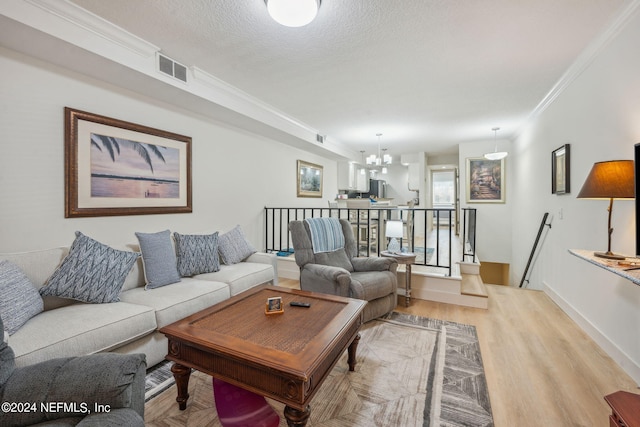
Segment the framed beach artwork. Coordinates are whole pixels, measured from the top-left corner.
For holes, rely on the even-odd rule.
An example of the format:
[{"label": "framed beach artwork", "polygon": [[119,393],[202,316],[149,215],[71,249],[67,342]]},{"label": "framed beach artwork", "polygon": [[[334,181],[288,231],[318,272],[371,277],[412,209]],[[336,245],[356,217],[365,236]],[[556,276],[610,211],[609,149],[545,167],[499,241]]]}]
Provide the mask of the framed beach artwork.
[{"label": "framed beach artwork", "polygon": [[297,162],[297,197],[322,197],[323,177],[323,166],[299,160]]},{"label": "framed beach artwork", "polygon": [[177,134],[65,107],[65,218],[76,217],[181,213],[192,213],[191,166],[191,138]]},{"label": "framed beach artwork", "polygon": [[496,160],[489,160],[482,157],[480,158],[467,158],[467,166],[466,170],[468,183],[467,184],[467,203],[505,203],[505,170],[504,159]]}]

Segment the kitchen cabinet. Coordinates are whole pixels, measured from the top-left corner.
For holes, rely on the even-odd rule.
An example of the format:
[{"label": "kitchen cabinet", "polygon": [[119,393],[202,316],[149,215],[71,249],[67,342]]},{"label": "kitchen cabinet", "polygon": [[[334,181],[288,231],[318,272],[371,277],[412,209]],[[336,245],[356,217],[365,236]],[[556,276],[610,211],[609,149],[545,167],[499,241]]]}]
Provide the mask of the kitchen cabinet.
[{"label": "kitchen cabinet", "polygon": [[[337,179],[338,183],[338,189],[352,191],[367,192],[368,188],[369,178],[364,167],[356,163],[350,162],[340,162],[337,169],[338,175]],[[362,170],[365,170],[364,174],[361,173]]]}]

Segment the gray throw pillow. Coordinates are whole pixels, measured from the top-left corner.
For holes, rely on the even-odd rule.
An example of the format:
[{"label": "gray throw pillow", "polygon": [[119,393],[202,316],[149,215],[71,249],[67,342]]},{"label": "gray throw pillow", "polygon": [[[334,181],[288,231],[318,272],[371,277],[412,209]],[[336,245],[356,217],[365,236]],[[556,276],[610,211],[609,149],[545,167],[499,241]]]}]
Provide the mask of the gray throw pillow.
[{"label": "gray throw pillow", "polygon": [[144,271],[146,283],[146,289],[151,289],[182,281],[177,269],[177,261],[169,230],[155,233],[144,233],[136,232],[142,254]]},{"label": "gray throw pillow", "polygon": [[117,250],[90,238],[76,230],[76,237],[70,248],[69,253],[40,290],[40,296],[54,296],[76,300],[89,303],[107,303],[119,301],[119,294],[126,278],[140,254],[136,252]]},{"label": "gray throw pillow", "polygon": [[218,248],[218,231],[210,235],[184,235],[174,232],[174,239],[176,243],[177,261],[177,266],[179,274],[183,277],[189,277],[194,275],[219,271],[220,267]]},{"label": "gray throw pillow", "polygon": [[43,311],[43,301],[37,289],[26,276],[19,267],[7,260],[0,260],[0,316],[4,321],[4,329],[11,335],[15,333],[21,326],[34,316]]},{"label": "gray throw pillow", "polygon": [[223,263],[229,265],[239,263],[257,251],[246,239],[240,225],[238,225],[228,232],[219,236],[219,250]]}]

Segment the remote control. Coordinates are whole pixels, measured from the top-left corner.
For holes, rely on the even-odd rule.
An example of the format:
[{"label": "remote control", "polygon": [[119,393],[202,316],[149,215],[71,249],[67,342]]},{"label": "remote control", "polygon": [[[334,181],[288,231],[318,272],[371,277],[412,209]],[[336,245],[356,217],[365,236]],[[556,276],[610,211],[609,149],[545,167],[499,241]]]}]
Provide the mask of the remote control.
[{"label": "remote control", "polygon": [[290,301],[290,306],[299,307],[309,308],[311,304],[309,303],[293,301],[291,303]]}]

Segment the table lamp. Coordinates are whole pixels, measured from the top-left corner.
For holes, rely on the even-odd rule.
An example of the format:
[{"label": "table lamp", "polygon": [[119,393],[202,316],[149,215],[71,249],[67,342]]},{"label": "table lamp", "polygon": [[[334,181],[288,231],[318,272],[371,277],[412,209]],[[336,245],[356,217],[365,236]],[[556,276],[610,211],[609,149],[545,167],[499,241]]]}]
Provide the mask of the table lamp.
[{"label": "table lamp", "polygon": [[387,248],[389,252],[394,253],[400,253],[400,245],[397,239],[403,237],[403,221],[388,221],[386,224],[386,232],[385,230],[386,237],[391,238]]},{"label": "table lamp", "polygon": [[611,161],[598,162],[594,164],[577,198],[596,199],[609,199],[608,216],[608,247],[607,252],[595,252],[594,256],[610,259],[615,259],[620,260],[626,257],[616,254],[611,251],[611,238],[613,230],[611,224],[612,208],[614,199],[635,199],[634,176],[634,160],[616,160]]}]

